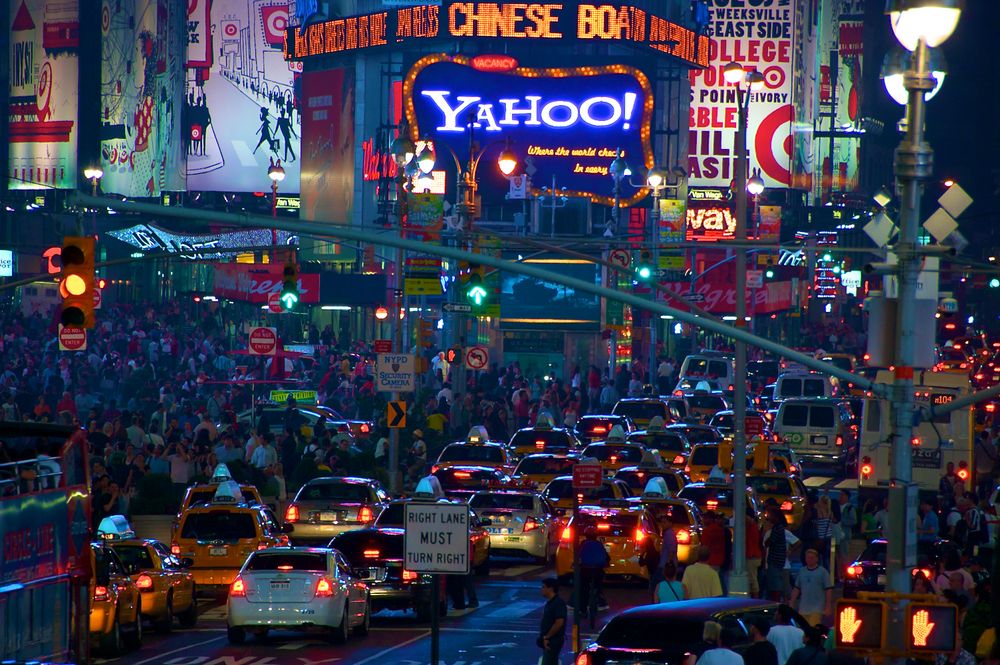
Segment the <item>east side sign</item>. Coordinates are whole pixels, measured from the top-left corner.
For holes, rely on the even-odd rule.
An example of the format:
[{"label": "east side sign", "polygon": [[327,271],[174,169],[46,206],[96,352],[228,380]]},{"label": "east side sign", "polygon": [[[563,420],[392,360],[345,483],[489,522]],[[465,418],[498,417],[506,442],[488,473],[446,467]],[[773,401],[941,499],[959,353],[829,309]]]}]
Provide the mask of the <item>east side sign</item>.
[{"label": "east side sign", "polygon": [[[479,71],[468,57],[433,54],[418,60],[403,81],[403,101],[409,126],[415,138],[430,134],[460,155],[467,153],[471,130],[481,145],[493,145],[494,152],[484,155],[485,163],[494,162],[505,140],[510,139],[521,160],[532,163],[534,188],[554,183],[569,196],[583,196],[611,206],[608,168],[620,148],[627,162],[634,167],[654,165],[649,131],[653,109],[653,95],[647,77],[637,69],[621,65],[598,67],[547,69],[515,68],[509,71]],[[505,191],[508,187],[496,168],[479,168],[481,191]],[[646,193],[623,182],[621,196],[624,205],[632,205]]]},{"label": "east side sign", "polygon": [[417,5],[317,23],[308,27],[302,35],[295,26],[286,30],[285,59],[298,60],[311,57],[439,39],[505,38],[511,40],[547,40],[572,39],[584,42],[611,42],[644,46],[658,52],[676,57],[695,67],[708,66],[708,38],[682,26],[635,6],[614,4],[461,2],[445,2],[441,4]]}]

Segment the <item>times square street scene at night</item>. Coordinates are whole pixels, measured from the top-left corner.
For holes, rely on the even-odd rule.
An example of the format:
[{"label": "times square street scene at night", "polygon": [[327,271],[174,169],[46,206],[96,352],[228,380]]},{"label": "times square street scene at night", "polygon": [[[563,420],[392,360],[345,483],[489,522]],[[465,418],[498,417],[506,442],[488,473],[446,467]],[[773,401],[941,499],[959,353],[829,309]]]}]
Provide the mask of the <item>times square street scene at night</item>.
[{"label": "times square street scene at night", "polygon": [[147,665],[980,665],[1000,665],[1000,557],[993,556],[1000,529],[1000,235],[995,232],[1000,191],[1000,91],[985,66],[1000,25],[1000,2],[973,0],[632,0],[628,3],[370,0],[5,0],[0,89],[6,96],[0,231],[0,662]]}]

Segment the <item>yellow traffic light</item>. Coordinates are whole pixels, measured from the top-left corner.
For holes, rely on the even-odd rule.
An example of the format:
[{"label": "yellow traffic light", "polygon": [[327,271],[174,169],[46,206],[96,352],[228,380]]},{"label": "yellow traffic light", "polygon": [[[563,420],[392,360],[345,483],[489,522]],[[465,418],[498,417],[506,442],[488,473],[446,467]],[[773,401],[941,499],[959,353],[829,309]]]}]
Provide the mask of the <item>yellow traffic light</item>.
[{"label": "yellow traffic light", "polygon": [[851,599],[837,601],[835,620],[835,644],[837,649],[868,651],[878,651],[884,648],[886,636],[886,605],[879,601]]},{"label": "yellow traffic light", "polygon": [[60,294],[63,299],[60,317],[60,322],[67,327],[94,328],[95,248],[95,241],[93,237],[83,236],[65,236],[61,256],[62,267],[61,271]]},{"label": "yellow traffic light", "polygon": [[950,653],[955,650],[958,627],[958,608],[953,604],[913,601],[907,607],[907,646],[912,655],[942,652]]}]

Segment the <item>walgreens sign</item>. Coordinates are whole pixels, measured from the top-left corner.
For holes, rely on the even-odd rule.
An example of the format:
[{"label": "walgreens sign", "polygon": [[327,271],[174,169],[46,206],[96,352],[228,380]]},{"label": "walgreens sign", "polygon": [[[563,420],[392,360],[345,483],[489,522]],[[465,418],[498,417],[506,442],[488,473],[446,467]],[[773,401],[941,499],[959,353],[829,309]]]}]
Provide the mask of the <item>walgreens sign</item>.
[{"label": "walgreens sign", "polygon": [[[278,264],[271,265],[251,264],[225,264],[215,266],[215,276],[213,293],[216,297],[247,302],[266,304],[270,294],[280,292],[283,284],[283,266]],[[320,292],[320,274],[300,274],[298,286],[301,303],[318,303]]]}]

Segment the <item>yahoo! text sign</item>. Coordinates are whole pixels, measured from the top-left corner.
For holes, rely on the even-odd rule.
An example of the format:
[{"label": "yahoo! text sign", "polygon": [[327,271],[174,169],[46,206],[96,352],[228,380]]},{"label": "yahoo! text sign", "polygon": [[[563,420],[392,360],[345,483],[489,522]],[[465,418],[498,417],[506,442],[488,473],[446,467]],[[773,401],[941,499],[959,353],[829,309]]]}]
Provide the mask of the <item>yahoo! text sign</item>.
[{"label": "yahoo! text sign", "polygon": [[[650,130],[654,101],[647,77],[637,69],[620,65],[596,67],[536,69],[516,68],[508,72],[485,72],[474,69],[469,58],[439,54],[422,58],[412,68],[404,81],[403,96],[408,123],[415,138],[427,137],[448,145],[463,162],[468,159],[470,121],[475,140],[482,146],[500,142],[485,154],[478,174],[483,191],[507,191],[494,161],[507,138],[520,161],[516,173],[522,173],[528,158],[536,170],[532,178],[535,187],[550,185],[554,176],[556,187],[572,196],[586,196],[599,203],[611,204],[612,185],[608,170],[619,148],[632,168],[653,166]],[[643,197],[646,192],[623,183],[622,205],[631,205]],[[438,160],[447,160],[447,150],[438,150]]]}]

